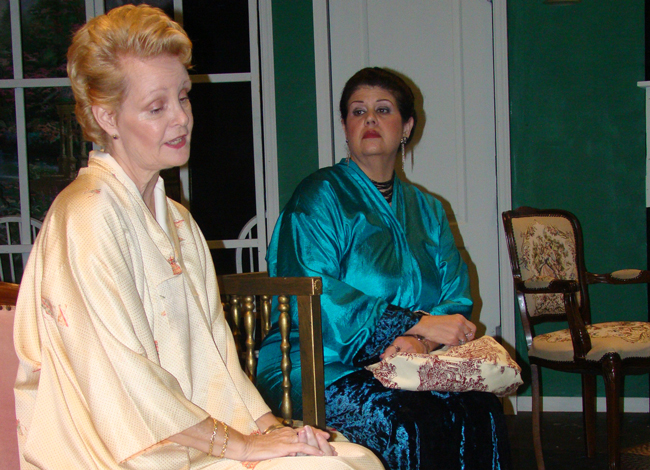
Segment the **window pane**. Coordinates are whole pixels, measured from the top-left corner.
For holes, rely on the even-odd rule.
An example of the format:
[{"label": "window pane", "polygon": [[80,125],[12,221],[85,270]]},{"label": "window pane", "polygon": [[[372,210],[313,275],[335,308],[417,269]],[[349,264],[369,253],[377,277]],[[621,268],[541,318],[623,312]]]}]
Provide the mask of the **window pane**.
[{"label": "window pane", "polygon": [[193,42],[193,55],[194,73],[203,74],[230,73],[245,73],[250,72],[250,51],[248,13],[248,2],[243,0],[186,0],[183,4],[183,13],[184,27]]},{"label": "window pane", "polygon": [[0,79],[13,79],[13,73],[12,48],[11,35],[11,28],[9,6],[9,0],[0,0]]},{"label": "window pane", "polygon": [[145,4],[162,9],[170,18],[174,18],[173,0],[134,0],[130,1],[126,0],[105,0],[105,11],[107,12],[114,8],[124,5],[129,4],[137,5],[145,3]]},{"label": "window pane", "polygon": [[42,220],[57,194],[75,178],[80,167],[87,166],[89,144],[82,141],[80,128],[74,116],[74,102],[70,88],[33,88],[25,90],[27,133],[27,149],[28,155],[31,216],[37,219]]},{"label": "window pane", "polygon": [[13,215],[20,214],[18,167],[14,90],[0,89],[0,216]]},{"label": "window pane", "polygon": [[[217,275],[232,274],[237,273],[237,266],[236,259],[238,254],[236,249],[212,249],[211,252]],[[241,272],[259,272],[258,257],[258,248],[243,248],[240,253],[241,265]],[[252,265],[251,262],[251,256],[252,258]]]},{"label": "window pane", "polygon": [[189,162],[191,186],[190,191],[192,213],[208,240],[236,239],[240,231],[249,220],[256,215],[254,171],[253,139],[250,82],[222,84],[194,84],[191,95],[195,123],[192,136],[191,155]]},{"label": "window pane", "polygon": [[24,78],[66,77],[66,56],[72,35],[85,21],[85,0],[21,0],[21,17]]}]

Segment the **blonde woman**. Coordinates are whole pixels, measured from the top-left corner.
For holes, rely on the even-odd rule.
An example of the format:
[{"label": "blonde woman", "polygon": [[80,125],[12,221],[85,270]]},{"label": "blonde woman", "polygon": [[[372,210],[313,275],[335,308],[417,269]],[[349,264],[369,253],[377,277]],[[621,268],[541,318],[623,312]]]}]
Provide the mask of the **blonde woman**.
[{"label": "blonde woman", "polygon": [[22,468],[73,469],[179,469],[212,468],[217,469],[246,468],[354,469],[383,468],[371,452],[351,444],[334,447],[327,442],[328,434],[311,428],[293,429],[281,426],[239,366],[232,335],[224,319],[209,249],[190,213],[166,197],[159,171],[188,162],[193,124],[189,93],[192,85],[187,72],[191,59],[191,43],[183,29],[155,8],[128,5],[95,18],[76,33],[68,54],[68,70],[76,100],[76,114],[86,136],[105,150],[91,155],[88,167],[55,199],[34,247],[22,281],[15,322],[15,342],[20,364],[15,390]]}]

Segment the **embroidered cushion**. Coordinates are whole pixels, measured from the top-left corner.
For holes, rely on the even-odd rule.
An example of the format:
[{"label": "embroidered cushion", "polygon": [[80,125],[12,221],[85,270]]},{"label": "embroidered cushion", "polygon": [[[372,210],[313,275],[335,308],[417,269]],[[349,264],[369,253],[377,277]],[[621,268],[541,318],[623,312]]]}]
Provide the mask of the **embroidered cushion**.
[{"label": "embroidered cushion", "polygon": [[[634,357],[650,357],[650,322],[635,322],[617,321],[588,325],[586,329],[591,339],[592,349],[588,352],[586,359],[592,361],[598,361],[606,354],[612,352],[618,352],[622,359]],[[539,335],[534,338],[532,346],[529,351],[529,356],[556,361],[574,361],[574,352],[569,330],[562,330]]]},{"label": "embroidered cushion", "polygon": [[390,356],[375,364],[366,367],[387,388],[421,391],[431,390],[456,392],[475,391],[491,392],[499,396],[504,396],[514,393],[523,382],[521,378],[521,369],[502,346],[490,336],[484,336],[464,345],[447,347],[434,351],[429,354],[399,353]]},{"label": "embroidered cushion", "polygon": [[[565,217],[553,216],[544,217],[540,216],[528,218],[515,218],[512,223],[515,238],[517,242],[517,250],[521,271],[522,280],[527,281],[532,280],[549,281],[554,279],[577,280],[575,235],[569,221]],[[527,310],[531,316],[546,314],[559,314],[564,313],[564,302],[562,294],[526,294],[525,298]]]}]

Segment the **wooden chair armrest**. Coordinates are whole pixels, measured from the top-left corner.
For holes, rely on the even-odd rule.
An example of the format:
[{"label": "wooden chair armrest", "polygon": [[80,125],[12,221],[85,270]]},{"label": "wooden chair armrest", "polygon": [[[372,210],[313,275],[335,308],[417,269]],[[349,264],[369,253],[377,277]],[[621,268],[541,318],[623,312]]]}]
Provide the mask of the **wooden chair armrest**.
[{"label": "wooden chair armrest", "polygon": [[[515,289],[522,294],[563,294],[566,317],[569,326],[574,352],[575,360],[584,359],[591,348],[591,341],[586,329],[586,326],[578,308],[577,294],[580,290],[577,282],[573,280],[564,280],[554,279],[552,280],[533,280],[523,281],[519,280],[515,281]],[[529,348],[532,343],[532,337],[527,337],[527,341]],[[542,316],[537,320],[543,320]]]},{"label": "wooden chair armrest", "polygon": [[555,279],[551,280],[533,280],[523,281],[519,280],[515,282],[515,289],[520,292],[527,294],[554,294],[577,293],[579,290],[578,283],[573,280],[564,280]]},{"label": "wooden chair armrest", "polygon": [[19,289],[19,284],[10,283],[6,282],[0,282],[0,305],[9,305],[14,306],[16,305]]},{"label": "wooden chair armrest", "polygon": [[622,269],[624,270],[619,270],[608,273],[600,274],[587,272],[586,275],[588,284],[627,284],[650,283],[650,271],[635,269]]}]

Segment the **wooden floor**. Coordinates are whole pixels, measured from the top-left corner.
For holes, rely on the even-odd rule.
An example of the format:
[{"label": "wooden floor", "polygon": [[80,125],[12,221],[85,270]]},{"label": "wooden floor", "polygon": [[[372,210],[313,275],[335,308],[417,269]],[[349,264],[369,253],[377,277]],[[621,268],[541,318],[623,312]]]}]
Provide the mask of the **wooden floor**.
[{"label": "wooden floor", "polygon": [[[597,413],[597,455],[592,460],[586,457],[581,413],[543,413],[542,424],[542,440],[546,470],[607,470],[606,413]],[[507,416],[514,470],[537,470],[532,443],[531,412],[521,412],[515,416]],[[633,447],[650,442],[650,413],[624,413],[622,417],[621,442],[622,449]],[[624,453],[622,470],[650,469],[650,456],[642,456]]]}]

